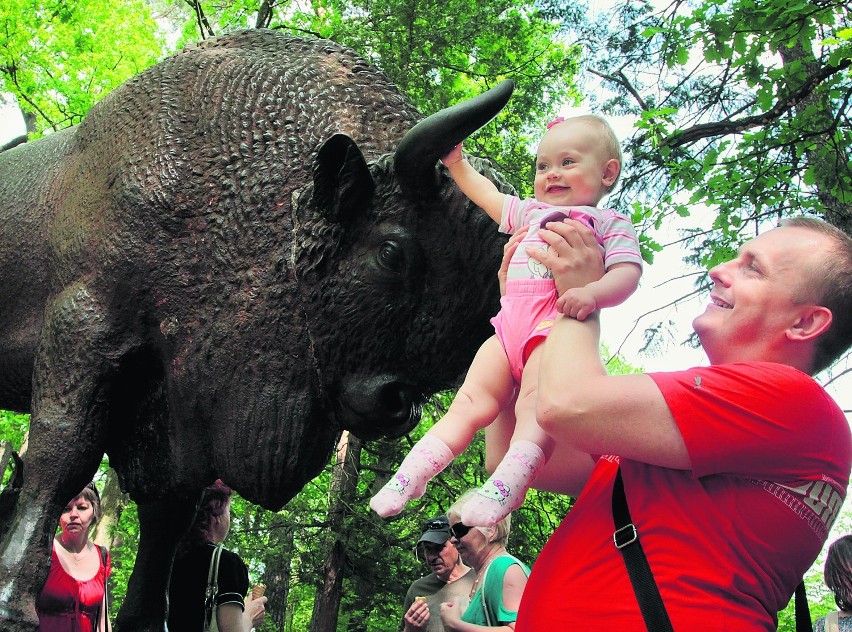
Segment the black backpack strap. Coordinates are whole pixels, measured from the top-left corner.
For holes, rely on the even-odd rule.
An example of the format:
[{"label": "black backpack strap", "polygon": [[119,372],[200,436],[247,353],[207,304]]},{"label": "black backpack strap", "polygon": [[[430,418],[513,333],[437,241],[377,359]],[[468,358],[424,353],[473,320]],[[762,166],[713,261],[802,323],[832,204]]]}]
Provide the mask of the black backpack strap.
[{"label": "black backpack strap", "polygon": [[619,465],[614,483],[612,498],[612,508],[615,530],[613,537],[614,545],[621,551],[647,630],[654,632],[673,632],[673,628],[644,552],[639,541],[639,534],[631,519],[624,490],[620,466]]}]

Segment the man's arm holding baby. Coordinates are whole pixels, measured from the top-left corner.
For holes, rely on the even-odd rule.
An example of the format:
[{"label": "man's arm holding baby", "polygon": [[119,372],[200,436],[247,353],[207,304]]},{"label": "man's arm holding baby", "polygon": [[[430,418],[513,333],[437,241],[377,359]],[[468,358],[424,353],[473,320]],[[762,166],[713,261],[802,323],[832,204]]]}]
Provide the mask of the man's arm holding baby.
[{"label": "man's arm holding baby", "polygon": [[[600,323],[596,312],[584,321],[562,317],[557,320],[544,346],[540,367],[537,418],[541,427],[557,441],[587,454],[613,454],[645,463],[678,469],[691,469],[690,459],[682,435],[660,390],[650,376],[643,374],[609,375],[600,359]],[[573,287],[585,286],[603,277],[603,265],[593,232],[579,222],[568,220],[540,233],[552,248],[528,253],[553,271],[558,290],[561,294]]]}]

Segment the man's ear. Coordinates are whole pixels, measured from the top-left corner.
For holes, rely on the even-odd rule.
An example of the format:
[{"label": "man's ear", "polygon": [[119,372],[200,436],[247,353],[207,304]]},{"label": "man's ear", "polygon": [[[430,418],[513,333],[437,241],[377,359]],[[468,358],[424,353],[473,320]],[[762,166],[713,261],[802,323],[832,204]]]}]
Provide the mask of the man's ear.
[{"label": "man's ear", "polygon": [[787,332],[789,340],[804,341],[812,340],[826,332],[831,325],[833,318],[831,310],[823,306],[811,305],[806,306],[799,319]]},{"label": "man's ear", "polygon": [[604,166],[602,184],[607,187],[611,187],[617,179],[620,172],[621,166],[617,159],[610,159]]}]

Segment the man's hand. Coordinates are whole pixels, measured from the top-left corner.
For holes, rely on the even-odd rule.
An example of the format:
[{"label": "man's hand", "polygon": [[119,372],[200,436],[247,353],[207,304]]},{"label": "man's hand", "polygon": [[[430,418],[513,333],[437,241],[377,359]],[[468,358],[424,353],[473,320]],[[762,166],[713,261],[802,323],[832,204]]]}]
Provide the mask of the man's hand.
[{"label": "man's hand", "polygon": [[523,227],[513,234],[504,246],[504,253],[501,265],[498,271],[498,277],[501,297],[506,294],[506,285],[509,263],[518,246],[528,232],[528,227]]},{"label": "man's hand", "polygon": [[575,220],[567,219],[560,222],[549,222],[539,235],[551,247],[546,250],[527,248],[527,252],[530,257],[544,265],[552,271],[558,294],[562,296],[569,290],[583,287],[592,282],[599,280],[605,273],[602,257],[593,232],[583,223]]},{"label": "man's hand", "polygon": [[557,310],[565,315],[581,321],[597,310],[597,301],[592,291],[585,287],[569,289],[556,301]]},{"label": "man's hand", "polygon": [[426,631],[430,617],[430,612],[425,600],[417,599],[414,601],[404,616],[405,625],[404,630],[408,632]]}]

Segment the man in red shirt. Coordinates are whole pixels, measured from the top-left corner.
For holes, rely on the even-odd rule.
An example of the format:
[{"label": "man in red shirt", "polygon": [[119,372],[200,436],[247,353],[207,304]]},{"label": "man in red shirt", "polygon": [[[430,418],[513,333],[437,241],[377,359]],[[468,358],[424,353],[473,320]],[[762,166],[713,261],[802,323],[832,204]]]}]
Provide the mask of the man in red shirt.
[{"label": "man in red shirt", "polygon": [[[521,604],[516,632],[605,628],[625,631],[646,629],[621,553],[613,544],[612,487],[619,466],[631,516],[674,630],[776,630],[777,616],[820,551],[845,497],[852,460],[852,438],[843,412],[810,376],[828,366],[852,344],[852,239],[820,220],[792,219],[746,243],[735,258],[710,270],[713,287],[708,307],[692,324],[712,365],[679,372],[609,376],[599,357],[599,321],[596,314],[580,322],[567,314],[557,321],[544,349],[538,395],[538,422],[559,444],[552,461],[564,469],[549,473],[547,486],[579,496],[577,503],[539,555]],[[529,253],[553,270],[560,293],[599,277],[602,271],[593,236],[584,226],[570,220],[550,227],[548,254]]]}]

